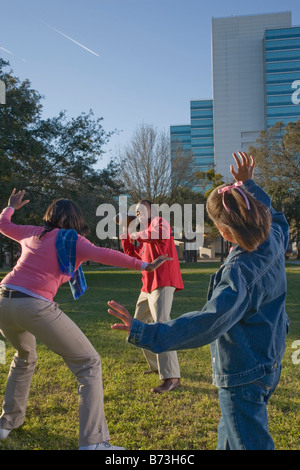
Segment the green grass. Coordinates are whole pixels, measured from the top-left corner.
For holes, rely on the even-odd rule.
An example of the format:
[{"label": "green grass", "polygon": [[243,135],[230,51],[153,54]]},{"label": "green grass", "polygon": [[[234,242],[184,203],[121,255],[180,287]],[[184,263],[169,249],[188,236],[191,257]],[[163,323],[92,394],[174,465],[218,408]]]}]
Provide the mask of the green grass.
[{"label": "green grass", "polygon": [[[211,363],[209,345],[197,350],[178,351],[182,377],[182,388],[164,395],[157,395],[150,392],[151,388],[159,383],[158,376],[142,376],[143,371],[147,368],[142,352],[125,341],[126,333],[109,328],[115,320],[107,314],[107,301],[113,299],[123,304],[133,313],[141,285],[141,273],[115,269],[103,269],[93,266],[84,268],[89,289],[85,295],[76,302],[72,300],[68,285],[61,287],[56,299],[60,306],[82,329],[99,352],[102,360],[104,389],[105,409],[112,442],[131,450],[212,450],[216,448],[218,423],[220,416],[217,390],[211,383]],[[78,436],[78,411],[77,382],[61,359],[43,345],[38,343],[38,362],[32,382],[31,392],[24,425],[11,433],[8,439],[0,443],[0,449],[37,450],[76,449]],[[300,324],[299,320],[300,304],[299,290],[300,280],[300,267],[287,263],[288,290],[287,309],[291,322],[281,381],[269,405],[270,428],[277,450],[300,450],[300,364],[293,364],[291,358],[293,341],[300,340]],[[185,312],[200,309],[205,302],[209,278],[219,265],[214,263],[181,265],[185,289],[175,294],[172,317],[176,317]],[[8,344],[6,350],[6,364],[0,366],[0,395],[3,396],[6,378],[14,351]]]}]

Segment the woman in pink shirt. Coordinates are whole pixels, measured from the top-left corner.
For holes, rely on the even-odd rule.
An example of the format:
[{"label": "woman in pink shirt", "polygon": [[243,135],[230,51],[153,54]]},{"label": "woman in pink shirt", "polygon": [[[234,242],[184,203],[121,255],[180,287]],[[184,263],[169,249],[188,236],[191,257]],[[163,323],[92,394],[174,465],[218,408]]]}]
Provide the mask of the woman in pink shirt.
[{"label": "woman in pink shirt", "polygon": [[62,357],[69,368],[75,375],[78,381],[79,403],[79,449],[98,450],[112,450],[123,449],[109,443],[109,433],[104,413],[101,362],[99,355],[80,329],[59,308],[53,300],[61,284],[71,280],[72,275],[61,270],[57,248],[58,233],[76,233],[76,253],[74,260],[73,273],[79,272],[84,261],[91,260],[104,264],[138,270],[152,271],[168,260],[167,255],[161,256],[149,264],[114,250],[95,246],[82,235],[86,232],[86,227],[80,211],[72,201],[61,199],[53,202],[49,207],[44,217],[45,227],[15,225],[11,221],[11,217],[15,211],[30,201],[23,199],[25,192],[14,190],[9,199],[8,207],[3,210],[0,216],[0,232],[21,244],[22,250],[21,255],[15,267],[2,281],[0,287],[0,332],[17,351],[13,359],[8,377],[0,422],[0,440],[8,437],[9,431],[23,425],[31,380],[37,360],[36,351],[36,338]]}]

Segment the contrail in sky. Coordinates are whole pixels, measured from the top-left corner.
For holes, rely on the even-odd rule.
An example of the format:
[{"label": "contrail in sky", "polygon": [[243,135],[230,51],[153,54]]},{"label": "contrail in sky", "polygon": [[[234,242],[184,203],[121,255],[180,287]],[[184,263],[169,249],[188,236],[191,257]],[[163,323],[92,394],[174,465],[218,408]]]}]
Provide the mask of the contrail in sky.
[{"label": "contrail in sky", "polygon": [[10,51],[8,50],[1,46],[0,45],[0,49],[1,49],[5,52],[11,55],[15,55]]},{"label": "contrail in sky", "polygon": [[[0,49],[9,54],[18,58],[19,58],[18,56],[9,50],[5,48],[0,45]],[[20,59],[24,62],[26,62],[26,60],[22,58]]]},{"label": "contrail in sky", "polygon": [[64,33],[57,29],[51,26],[44,23],[45,24],[50,28],[59,34],[68,39],[82,48],[86,50],[94,55],[99,57],[99,54],[98,54],[85,46],[77,41],[73,39]]}]

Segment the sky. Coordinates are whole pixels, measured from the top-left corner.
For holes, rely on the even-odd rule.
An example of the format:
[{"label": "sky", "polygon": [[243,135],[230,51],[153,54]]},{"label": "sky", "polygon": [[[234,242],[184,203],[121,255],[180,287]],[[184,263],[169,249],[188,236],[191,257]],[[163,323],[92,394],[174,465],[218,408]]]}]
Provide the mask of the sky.
[{"label": "sky", "polygon": [[95,117],[103,118],[102,125],[106,132],[117,130],[105,148],[106,153],[99,164],[99,168],[105,167],[110,159],[128,144],[138,126],[142,124],[153,125],[158,131],[169,132],[170,125],[190,124],[190,99],[212,99],[211,46],[211,24],[212,18],[292,11],[292,26],[300,26],[300,1],[294,0],[132,0],[0,0],[0,56],[9,62],[14,74],[22,80],[29,79],[32,88],[42,94],[43,118],[57,116],[60,111],[65,110],[69,119],[92,109]]}]

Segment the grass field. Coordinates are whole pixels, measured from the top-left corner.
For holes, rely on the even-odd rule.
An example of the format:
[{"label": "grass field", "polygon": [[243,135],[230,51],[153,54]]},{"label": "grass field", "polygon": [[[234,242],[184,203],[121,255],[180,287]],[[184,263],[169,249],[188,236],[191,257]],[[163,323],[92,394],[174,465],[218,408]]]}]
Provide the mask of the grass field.
[{"label": "grass field", "polygon": [[[85,296],[74,302],[68,285],[61,287],[56,299],[62,310],[72,318],[86,334],[100,354],[102,361],[106,418],[109,426],[112,443],[123,446],[129,450],[215,450],[217,440],[217,427],[220,416],[217,390],[211,383],[211,363],[209,345],[199,349],[178,352],[182,378],[182,388],[164,395],[152,394],[150,389],[158,384],[158,377],[153,375],[145,377],[142,373],[147,367],[141,351],[125,342],[125,332],[111,330],[110,326],[116,320],[107,314],[107,301],[113,299],[123,304],[133,313],[141,285],[141,275],[137,272],[92,266],[85,268],[88,290]],[[0,443],[0,449],[23,450],[60,450],[76,449],[78,436],[78,401],[76,381],[61,359],[38,342],[38,362],[32,382],[31,392],[24,425],[11,433],[8,439]],[[291,321],[281,381],[269,405],[270,428],[277,450],[300,450],[300,365],[292,357],[300,358],[292,344],[300,338],[300,324],[299,320],[300,304],[300,266],[287,263],[286,267],[288,282],[287,310]],[[172,317],[194,310],[199,310],[205,302],[209,277],[219,267],[217,263],[182,264],[182,272],[185,289],[175,294]],[[14,351],[6,343],[6,363],[0,365],[0,395],[2,399],[9,367]]]}]

